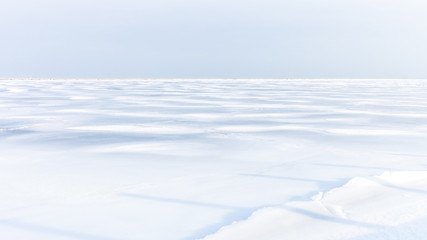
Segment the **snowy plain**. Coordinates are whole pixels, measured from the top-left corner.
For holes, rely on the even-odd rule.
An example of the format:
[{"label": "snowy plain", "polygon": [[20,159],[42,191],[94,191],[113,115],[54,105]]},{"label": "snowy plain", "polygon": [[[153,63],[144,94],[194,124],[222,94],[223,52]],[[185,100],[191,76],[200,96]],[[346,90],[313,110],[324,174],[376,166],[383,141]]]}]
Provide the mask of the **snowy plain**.
[{"label": "snowy plain", "polygon": [[90,240],[137,239],[159,240],[222,239],[236,240],[241,239],[427,239],[427,80],[241,80],[0,80],[0,239],[86,239]]}]

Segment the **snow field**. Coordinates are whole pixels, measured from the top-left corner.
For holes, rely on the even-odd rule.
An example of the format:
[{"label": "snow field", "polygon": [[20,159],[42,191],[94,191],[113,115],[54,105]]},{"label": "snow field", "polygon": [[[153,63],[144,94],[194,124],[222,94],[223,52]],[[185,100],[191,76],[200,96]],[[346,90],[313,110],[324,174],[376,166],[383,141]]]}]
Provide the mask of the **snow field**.
[{"label": "snow field", "polygon": [[427,169],[427,80],[224,80],[0,80],[0,239],[235,239],[421,239],[425,235],[426,213]]}]

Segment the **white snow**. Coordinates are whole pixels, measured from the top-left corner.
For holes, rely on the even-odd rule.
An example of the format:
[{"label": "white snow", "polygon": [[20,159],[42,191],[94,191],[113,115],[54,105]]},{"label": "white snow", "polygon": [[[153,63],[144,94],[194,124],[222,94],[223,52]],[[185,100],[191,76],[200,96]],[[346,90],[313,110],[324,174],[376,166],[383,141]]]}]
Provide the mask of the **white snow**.
[{"label": "white snow", "polygon": [[414,239],[424,239],[427,234],[427,80],[239,80],[214,79],[210,80],[0,80],[0,239],[166,239]]},{"label": "white snow", "polygon": [[[419,239],[413,233],[427,234],[426,228],[414,230],[404,225],[425,217],[427,213],[427,171],[413,172],[385,172],[381,176],[362,178],[357,176],[341,187],[335,188],[325,193],[320,192],[307,201],[291,201],[279,206],[264,208],[255,212],[248,220],[234,223],[221,229],[215,234],[204,238],[205,240],[224,239],[352,239],[356,237],[363,239]],[[371,237],[376,235],[380,237],[375,238]],[[395,229],[400,229],[398,233]]]}]

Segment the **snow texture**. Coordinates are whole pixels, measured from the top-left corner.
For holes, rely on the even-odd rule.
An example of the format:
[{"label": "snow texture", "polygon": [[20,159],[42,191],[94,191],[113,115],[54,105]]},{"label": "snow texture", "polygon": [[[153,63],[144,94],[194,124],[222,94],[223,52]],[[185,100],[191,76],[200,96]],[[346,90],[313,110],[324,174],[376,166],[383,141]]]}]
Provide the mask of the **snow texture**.
[{"label": "snow texture", "polygon": [[0,239],[86,239],[90,240],[145,239],[155,240],[182,239],[234,239],[339,239],[348,240],[371,239],[424,239],[427,233],[427,80],[241,80],[214,79],[210,80],[0,80]]}]

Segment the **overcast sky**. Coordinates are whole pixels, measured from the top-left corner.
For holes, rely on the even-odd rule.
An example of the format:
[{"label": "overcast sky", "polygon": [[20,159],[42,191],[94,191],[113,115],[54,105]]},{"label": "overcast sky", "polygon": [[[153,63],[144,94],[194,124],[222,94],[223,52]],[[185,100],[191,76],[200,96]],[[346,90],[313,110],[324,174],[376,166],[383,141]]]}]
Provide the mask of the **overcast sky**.
[{"label": "overcast sky", "polygon": [[23,77],[44,78],[427,78],[427,1],[421,0],[225,0],[0,0],[0,78],[19,78]]}]

